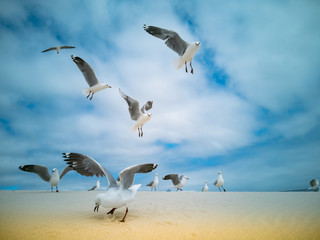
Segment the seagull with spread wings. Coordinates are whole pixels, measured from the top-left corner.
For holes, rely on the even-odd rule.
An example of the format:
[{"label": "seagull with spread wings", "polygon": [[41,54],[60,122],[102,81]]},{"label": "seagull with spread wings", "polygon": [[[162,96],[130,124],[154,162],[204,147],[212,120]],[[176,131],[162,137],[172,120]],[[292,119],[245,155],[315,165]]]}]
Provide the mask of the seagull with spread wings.
[{"label": "seagull with spread wings", "polygon": [[34,173],[40,176],[42,180],[43,180],[50,183],[51,187],[51,191],[53,192],[53,188],[55,185],[56,189],[56,192],[59,192],[58,188],[58,184],[65,174],[71,170],[73,169],[68,166],[66,167],[60,175],[58,171],[55,167],[52,171],[52,175],[50,175],[50,174],[47,167],[46,166],[38,165],[22,165],[24,166],[19,166],[19,169],[23,171],[30,172]]},{"label": "seagull with spread wings", "polygon": [[63,49],[72,49],[76,47],[72,46],[58,46],[56,47],[52,47],[42,51],[42,53],[54,50],[56,50],[56,53],[59,54],[60,50]]},{"label": "seagull with spread wings", "polygon": [[178,69],[185,65],[185,71],[188,72],[187,67],[187,63],[190,62],[191,71],[192,75],[193,73],[192,61],[195,54],[200,47],[200,42],[198,41],[189,43],[182,39],[177,32],[153,26],[150,26],[144,25],[144,30],[155,37],[165,40],[165,44],[171,49],[177,53],[180,57],[177,67]]},{"label": "seagull with spread wings", "polygon": [[79,57],[71,55],[72,60],[74,61],[82,73],[85,79],[89,86],[90,87],[85,89],[85,94],[89,94],[87,95],[87,99],[91,94],[90,100],[92,100],[94,93],[95,93],[107,88],[112,88],[108,84],[99,82],[93,70],[89,64],[81,58]]},{"label": "seagull with spread wings", "polygon": [[133,126],[132,131],[136,131],[138,128],[139,137],[143,137],[143,132],[142,128],[145,123],[151,119],[151,113],[145,113],[152,108],[153,102],[154,101],[148,101],[143,105],[141,109],[138,101],[128,96],[119,88],[120,95],[122,96],[127,103],[129,108],[128,107],[129,111],[131,118],[131,119],[136,121],[136,124]]},{"label": "seagull with spread wings", "polygon": [[119,221],[124,223],[128,212],[128,208],[127,204],[134,200],[137,190],[140,188],[141,184],[133,185],[135,173],[148,173],[157,168],[157,164],[150,163],[144,164],[135,165],[127,168],[123,170],[119,173],[119,182],[117,183],[113,177],[107,169],[100,165],[97,161],[90,157],[82,154],[76,153],[63,153],[63,157],[67,164],[74,170],[80,174],[86,176],[104,176],[107,178],[109,185],[109,189],[105,193],[101,193],[96,196],[95,200],[95,204],[94,211],[98,211],[100,205],[106,208],[112,208],[107,214],[113,214],[116,209],[125,206],[126,210],[124,217]]},{"label": "seagull with spread wings", "polygon": [[163,176],[163,180],[171,180],[173,184],[173,188],[174,187],[178,190],[182,191],[182,188],[185,184],[188,179],[189,181],[189,178],[187,176],[181,175],[179,178],[178,174],[169,174],[164,177]]}]

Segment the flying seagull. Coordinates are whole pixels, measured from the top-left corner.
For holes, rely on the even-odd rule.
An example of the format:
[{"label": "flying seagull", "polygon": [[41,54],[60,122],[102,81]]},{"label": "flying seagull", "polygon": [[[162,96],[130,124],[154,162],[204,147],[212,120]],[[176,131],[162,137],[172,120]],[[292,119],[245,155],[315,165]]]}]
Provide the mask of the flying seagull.
[{"label": "flying seagull", "polygon": [[145,186],[147,186],[151,187],[151,191],[154,189],[156,192],[156,187],[158,186],[159,182],[158,177],[158,173],[156,173],[155,176],[154,180],[150,182],[150,183]]},{"label": "flying seagull", "polygon": [[190,62],[191,72],[193,74],[192,60],[195,54],[196,53],[200,46],[200,41],[188,43],[181,38],[177,32],[153,26],[150,26],[144,25],[144,30],[150,34],[165,41],[165,44],[171,49],[177,53],[180,57],[177,67],[178,69],[185,65],[185,71],[188,72],[187,67],[187,63]]},{"label": "flying seagull", "polygon": [[94,186],[90,189],[87,191],[91,191],[98,190],[100,188],[100,184],[101,180],[98,180],[95,186]]},{"label": "flying seagull", "polygon": [[136,124],[133,126],[132,131],[134,131],[138,129],[139,137],[143,137],[143,133],[142,128],[145,123],[151,119],[151,113],[145,113],[152,108],[153,102],[154,101],[148,101],[143,105],[141,109],[140,110],[139,102],[136,100],[128,96],[119,88],[119,91],[121,95],[127,103],[129,107],[129,111],[131,118],[131,119],[136,121]]},{"label": "flying seagull", "polygon": [[183,191],[182,190],[181,188],[185,185],[187,179],[188,180],[190,179],[187,176],[181,175],[179,178],[178,174],[170,174],[163,177],[163,180],[171,180],[173,184],[173,187],[177,188],[177,192],[179,190]]},{"label": "flying seagull", "polygon": [[85,94],[89,94],[87,95],[87,99],[91,94],[90,100],[92,100],[94,93],[98,92],[106,88],[112,88],[108,84],[99,82],[93,70],[89,64],[79,57],[74,57],[72,54],[71,57],[73,61],[74,61],[82,73],[85,79],[89,86],[90,87],[85,89]]},{"label": "flying seagull", "polygon": [[68,166],[66,167],[60,175],[60,177],[58,171],[55,167],[52,171],[52,175],[50,175],[50,174],[47,167],[40,165],[22,165],[24,166],[19,166],[19,169],[23,171],[35,173],[41,177],[41,179],[45,181],[50,183],[51,187],[51,191],[53,192],[53,187],[55,186],[56,188],[56,192],[59,192],[58,188],[58,184],[59,182],[65,174],[71,170],[73,169]]},{"label": "flying seagull", "polygon": [[218,179],[212,184],[215,185],[217,188],[218,186],[219,191],[221,192],[220,186],[221,187],[222,187],[225,193],[226,191],[224,187],[223,188],[224,182],[224,180],[222,176],[222,172],[220,170],[218,173]]},{"label": "flying seagull", "polygon": [[109,185],[109,189],[105,193],[101,193],[96,196],[95,200],[95,204],[94,211],[98,212],[100,204],[105,208],[112,208],[107,214],[113,214],[116,209],[121,207],[126,206],[126,211],[124,216],[120,222],[125,222],[125,219],[128,212],[127,204],[134,200],[137,191],[142,184],[133,185],[134,177],[135,173],[146,173],[150,172],[156,168],[157,164],[150,163],[137,165],[129,167],[123,170],[119,174],[119,183],[117,183],[113,177],[107,169],[100,165],[97,161],[90,157],[82,154],[76,153],[63,153],[64,160],[72,169],[76,171],[80,174],[86,176],[104,176],[107,178]]},{"label": "flying seagull", "polygon": [[319,186],[319,179],[312,179],[310,182],[310,188],[307,190],[312,190],[317,191]]},{"label": "flying seagull", "polygon": [[72,49],[76,47],[70,46],[58,46],[56,47],[52,47],[42,51],[42,53],[47,52],[52,50],[56,50],[56,53],[59,54],[61,48],[62,49]]},{"label": "flying seagull", "polygon": [[208,188],[209,189],[206,181],[205,184],[203,188],[202,187],[202,192],[208,192]]}]

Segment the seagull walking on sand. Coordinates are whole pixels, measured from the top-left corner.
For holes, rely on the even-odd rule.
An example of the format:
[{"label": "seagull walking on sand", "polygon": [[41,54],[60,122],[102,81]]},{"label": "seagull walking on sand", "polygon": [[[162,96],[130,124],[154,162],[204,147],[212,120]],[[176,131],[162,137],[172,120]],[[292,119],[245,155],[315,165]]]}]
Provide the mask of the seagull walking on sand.
[{"label": "seagull walking on sand", "polygon": [[312,179],[310,182],[310,186],[308,190],[312,190],[316,191],[319,190],[319,179]]},{"label": "seagull walking on sand", "polygon": [[138,128],[138,131],[139,137],[143,137],[143,132],[142,128],[145,123],[151,119],[151,113],[145,113],[152,108],[153,102],[154,101],[148,101],[143,105],[141,109],[138,101],[128,96],[119,88],[119,90],[120,94],[127,103],[129,108],[128,108],[131,118],[131,119],[136,121],[136,124],[132,127],[132,131],[136,131]]},{"label": "seagull walking on sand", "polygon": [[224,180],[222,176],[222,172],[220,170],[218,173],[218,179],[212,184],[215,185],[217,188],[218,186],[219,191],[221,192],[220,186],[221,187],[222,187],[225,193],[226,191],[224,187],[223,188],[224,182]]},{"label": "seagull walking on sand", "polygon": [[181,175],[179,178],[178,174],[169,174],[165,176],[161,179],[166,180],[171,180],[173,184],[173,188],[174,187],[178,190],[182,191],[182,188],[185,184],[188,179],[189,181],[189,178],[187,176]]},{"label": "seagull walking on sand", "polygon": [[63,157],[67,164],[74,170],[80,174],[86,176],[104,176],[107,178],[109,185],[109,189],[105,193],[101,193],[97,195],[95,199],[95,203],[94,212],[99,210],[100,205],[106,208],[112,208],[107,214],[113,214],[116,209],[125,206],[126,210],[124,217],[119,221],[124,223],[128,212],[127,204],[134,200],[137,191],[142,184],[133,185],[134,177],[136,173],[148,173],[157,168],[157,164],[150,163],[144,164],[135,165],[127,168],[123,170],[119,173],[119,183],[117,183],[113,177],[107,169],[100,165],[97,161],[90,157],[82,154],[76,153],[63,153]]},{"label": "seagull walking on sand", "polygon": [[95,191],[99,189],[100,189],[100,184],[101,180],[97,180],[97,182],[95,186],[94,186],[90,189],[87,191]]},{"label": "seagull walking on sand", "polygon": [[193,58],[200,46],[200,42],[198,41],[189,43],[183,40],[179,35],[179,34],[174,31],[161,28],[153,26],[150,26],[144,25],[144,30],[150,34],[165,41],[165,44],[171,49],[177,53],[180,57],[177,66],[178,69],[185,65],[185,71],[188,72],[187,67],[187,63],[190,62],[191,72],[193,75],[193,71],[192,62]]},{"label": "seagull walking on sand", "polygon": [[206,181],[205,184],[203,188],[202,187],[202,192],[208,192],[208,188],[209,189]]},{"label": "seagull walking on sand", "polygon": [[154,180],[150,182],[150,183],[145,186],[147,186],[151,187],[151,191],[154,189],[156,192],[156,187],[158,186],[159,182],[158,177],[158,173],[156,173],[155,176]]},{"label": "seagull walking on sand", "polygon": [[23,171],[30,172],[34,173],[40,176],[42,180],[43,180],[50,183],[51,187],[51,191],[53,192],[53,188],[55,185],[56,189],[56,192],[59,192],[58,188],[58,184],[65,174],[71,170],[73,169],[68,166],[66,167],[60,175],[58,171],[55,167],[52,171],[52,175],[50,175],[50,174],[47,167],[46,166],[38,165],[22,165],[24,166],[19,166],[19,169]]},{"label": "seagull walking on sand", "polygon": [[72,60],[74,61],[82,73],[85,79],[89,86],[90,87],[85,89],[85,93],[87,96],[88,99],[91,94],[90,100],[92,100],[94,93],[95,93],[107,88],[112,88],[107,83],[103,83],[99,82],[93,70],[89,64],[81,58],[79,57],[71,55]]},{"label": "seagull walking on sand", "polygon": [[47,52],[52,50],[56,50],[56,53],[59,54],[60,50],[63,49],[72,49],[76,47],[73,46],[59,46],[55,47],[52,47],[42,51],[42,53]]}]

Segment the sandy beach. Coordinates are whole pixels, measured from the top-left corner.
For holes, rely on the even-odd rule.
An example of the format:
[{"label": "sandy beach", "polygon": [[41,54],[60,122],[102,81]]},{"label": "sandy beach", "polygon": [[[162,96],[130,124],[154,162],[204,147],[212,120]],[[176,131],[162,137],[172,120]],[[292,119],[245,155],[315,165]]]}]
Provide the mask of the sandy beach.
[{"label": "sandy beach", "polygon": [[118,239],[221,239],[320,239],[320,212],[319,208],[320,194],[315,192],[262,193],[174,192],[138,192],[135,201],[129,204],[129,212],[125,223],[118,222],[125,213],[125,208],[116,210],[114,216],[106,215],[107,210],[101,207],[98,213],[93,212],[94,205],[93,200],[97,192],[65,192],[55,193],[39,191],[0,191],[0,204],[1,218],[0,223],[1,239]]}]

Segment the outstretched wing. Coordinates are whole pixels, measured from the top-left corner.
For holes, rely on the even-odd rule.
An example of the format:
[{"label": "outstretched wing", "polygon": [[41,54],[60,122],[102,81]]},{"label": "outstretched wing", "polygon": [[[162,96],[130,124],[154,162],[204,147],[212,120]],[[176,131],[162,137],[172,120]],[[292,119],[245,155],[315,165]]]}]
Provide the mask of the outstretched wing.
[{"label": "outstretched wing", "polygon": [[105,176],[107,179],[109,183],[109,187],[117,187],[117,184],[115,180],[108,170],[99,164],[97,161],[90,157],[82,154],[76,153],[63,153],[63,158],[65,158],[64,160],[68,165],[71,168],[80,174],[86,176],[92,176],[96,175],[97,177],[101,176]]},{"label": "outstretched wing", "polygon": [[145,186],[147,186],[151,187],[153,185],[154,181],[151,181],[150,183]]},{"label": "outstretched wing", "polygon": [[137,173],[146,173],[150,172],[155,169],[156,169],[158,165],[157,164],[149,163],[147,164],[141,164],[129,167],[121,171],[119,174],[120,181],[120,185],[125,189],[129,188],[132,186],[134,179],[134,175]]},{"label": "outstretched wing", "polygon": [[72,49],[76,47],[72,46],[68,46],[64,45],[66,46],[61,46],[60,49]]},{"label": "outstretched wing", "polygon": [[161,28],[153,26],[148,26],[144,25],[144,30],[150,34],[154,36],[163,40],[167,40],[165,42],[166,45],[181,56],[184,54],[189,44],[180,37],[179,34],[174,31]]},{"label": "outstretched wing", "polygon": [[45,50],[42,51],[42,53],[47,52],[52,50],[56,50],[58,48],[56,47],[53,47],[49,48]]},{"label": "outstretched wing", "polygon": [[163,176],[163,180],[171,180],[174,186],[175,185],[176,185],[180,183],[178,176],[178,174],[170,174],[166,175],[164,178]]},{"label": "outstretched wing", "polygon": [[39,165],[25,165],[23,166],[19,166],[19,169],[23,171],[35,173],[40,176],[43,180],[49,182],[51,177],[50,173],[49,172],[47,167]]},{"label": "outstretched wing", "polygon": [[140,108],[139,106],[139,102],[136,100],[128,96],[119,88],[119,91],[121,95],[127,103],[128,105],[128,109],[132,120],[138,120],[141,114]]},{"label": "outstretched wing", "polygon": [[67,166],[60,175],[60,181],[66,173],[72,170],[72,168],[68,166]]},{"label": "outstretched wing", "polygon": [[81,58],[79,57],[74,57],[72,54],[71,57],[73,61],[74,61],[82,73],[86,81],[90,87],[94,86],[95,85],[99,82],[93,70],[89,64]]}]

